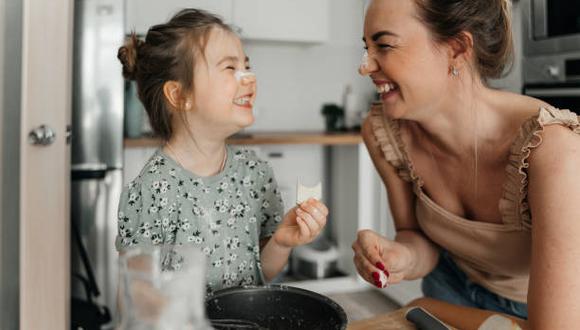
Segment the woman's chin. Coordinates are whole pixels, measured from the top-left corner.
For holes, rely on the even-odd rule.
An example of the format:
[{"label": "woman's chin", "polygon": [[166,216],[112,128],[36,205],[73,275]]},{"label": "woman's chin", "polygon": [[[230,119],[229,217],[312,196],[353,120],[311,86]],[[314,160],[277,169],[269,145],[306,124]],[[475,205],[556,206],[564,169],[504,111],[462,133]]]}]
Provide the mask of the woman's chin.
[{"label": "woman's chin", "polygon": [[391,119],[402,119],[406,113],[406,110],[399,106],[391,104],[387,104],[383,103],[382,106],[382,111],[385,116]]}]

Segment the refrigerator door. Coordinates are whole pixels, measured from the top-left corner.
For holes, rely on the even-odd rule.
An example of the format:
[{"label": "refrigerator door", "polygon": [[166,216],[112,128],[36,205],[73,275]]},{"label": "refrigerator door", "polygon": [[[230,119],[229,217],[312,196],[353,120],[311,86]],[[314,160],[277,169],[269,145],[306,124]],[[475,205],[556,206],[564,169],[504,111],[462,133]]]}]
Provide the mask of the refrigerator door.
[{"label": "refrigerator door", "polygon": [[[97,300],[100,304],[105,304],[110,310],[113,315],[116,310],[116,297],[118,277],[118,254],[114,245],[117,229],[117,210],[119,199],[122,189],[122,182],[123,178],[121,169],[111,171],[73,171],[73,180],[71,186],[71,219],[76,225],[79,230],[82,242],[87,252],[101,296]],[[79,255],[79,249],[71,239],[71,270],[73,274],[79,274],[87,279],[87,274]],[[72,278],[72,296],[86,298],[86,293],[80,282]]]},{"label": "refrigerator door", "polygon": [[118,49],[123,43],[124,34],[123,30],[124,24],[123,1],[113,0],[75,0],[74,51],[74,88],[72,121],[72,169],[91,167],[95,164],[105,164],[107,168],[122,168],[124,85],[122,74],[122,67],[116,56]]}]

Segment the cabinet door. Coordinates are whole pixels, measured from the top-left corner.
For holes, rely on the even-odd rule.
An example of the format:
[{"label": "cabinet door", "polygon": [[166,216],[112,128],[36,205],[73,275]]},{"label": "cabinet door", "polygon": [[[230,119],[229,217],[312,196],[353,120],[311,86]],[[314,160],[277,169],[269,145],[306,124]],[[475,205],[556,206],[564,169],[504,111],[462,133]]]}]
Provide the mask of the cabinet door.
[{"label": "cabinet door", "polygon": [[242,0],[233,2],[233,24],[240,28],[242,38],[248,40],[294,41],[299,42],[325,42],[328,38],[329,0]]},{"label": "cabinet door", "polygon": [[168,0],[164,1],[150,0],[127,0],[126,15],[126,27],[125,32],[128,34],[134,30],[137,34],[145,35],[152,25],[159,24],[168,21],[175,13],[184,8],[194,8],[206,10],[221,17],[226,23],[230,23],[232,18],[232,0]]}]

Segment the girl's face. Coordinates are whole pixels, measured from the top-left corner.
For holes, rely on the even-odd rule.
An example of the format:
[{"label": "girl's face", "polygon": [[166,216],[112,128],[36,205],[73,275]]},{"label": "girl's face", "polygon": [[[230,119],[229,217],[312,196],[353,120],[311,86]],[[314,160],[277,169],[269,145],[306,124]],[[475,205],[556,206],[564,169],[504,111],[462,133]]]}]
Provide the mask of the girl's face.
[{"label": "girl's face", "polygon": [[227,135],[232,134],[252,124],[254,120],[252,109],[256,94],[256,81],[254,76],[247,76],[238,81],[235,76],[236,71],[247,71],[249,67],[248,59],[243,50],[239,38],[232,33],[219,28],[213,28],[209,34],[205,50],[205,60],[201,58],[197,60],[194,72],[194,91],[193,96],[195,121],[200,119],[205,127]]},{"label": "girl's face", "polygon": [[418,13],[413,0],[373,0],[368,8],[365,19],[363,40],[368,51],[368,58],[361,66],[360,72],[364,75],[368,75],[376,86],[383,104],[383,112],[391,118],[400,118],[418,120],[433,115],[431,110],[444,105],[444,99],[448,92],[450,75],[449,70],[450,65],[447,51],[445,46],[436,46],[427,28],[418,18]]}]

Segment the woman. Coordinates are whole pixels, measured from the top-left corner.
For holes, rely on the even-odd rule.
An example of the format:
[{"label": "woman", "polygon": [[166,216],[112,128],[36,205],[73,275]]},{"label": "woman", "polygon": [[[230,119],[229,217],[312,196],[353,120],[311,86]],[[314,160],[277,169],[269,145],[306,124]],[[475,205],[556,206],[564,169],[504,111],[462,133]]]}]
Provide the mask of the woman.
[{"label": "woman", "polygon": [[[363,126],[363,137],[374,164],[386,186],[397,233],[394,242],[371,231],[361,231],[353,245],[355,265],[362,277],[380,287],[386,285],[379,274],[387,274],[389,285],[422,277],[425,296],[463,307],[425,300],[432,310],[457,310],[447,320],[454,323],[471,308],[490,310],[519,318],[524,327],[558,329],[572,328],[580,323],[580,282],[576,278],[580,268],[580,209],[575,204],[580,195],[580,125],[577,115],[567,110],[559,110],[537,99],[493,89],[487,85],[488,79],[500,77],[512,58],[509,6],[506,0],[439,1],[430,0],[373,0],[367,10],[364,29],[365,55],[359,72],[371,78],[381,96],[381,105],[373,107]],[[492,313],[477,310],[481,320]],[[460,323],[462,328],[472,326],[476,323]]]}]

